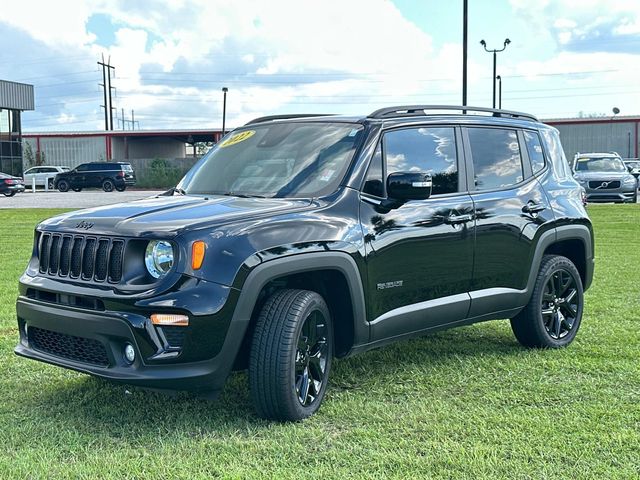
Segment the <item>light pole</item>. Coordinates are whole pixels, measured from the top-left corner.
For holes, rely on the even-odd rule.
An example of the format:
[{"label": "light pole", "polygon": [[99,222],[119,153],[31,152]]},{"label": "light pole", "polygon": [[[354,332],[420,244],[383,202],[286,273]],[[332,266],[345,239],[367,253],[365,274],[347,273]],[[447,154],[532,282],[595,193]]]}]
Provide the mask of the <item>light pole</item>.
[{"label": "light pole", "polygon": [[496,77],[496,71],[497,53],[501,52],[505,50],[507,45],[511,43],[507,37],[504,41],[503,48],[501,49],[494,49],[492,50],[487,48],[485,40],[481,40],[480,43],[484,48],[487,53],[493,53],[493,73],[492,77],[493,87],[493,107],[495,110],[496,104],[496,87],[495,83]]},{"label": "light pole", "polygon": [[496,78],[498,81],[498,108],[501,109],[502,109],[502,80],[500,75],[497,75]]},{"label": "light pole", "polygon": [[[463,0],[463,59],[462,82],[462,105],[465,106],[467,105],[467,50],[468,28],[468,0]],[[467,113],[464,110],[463,113]]]},{"label": "light pole", "polygon": [[223,95],[223,112],[222,131],[222,135],[224,136],[226,132],[225,128],[226,126],[226,101],[228,89],[227,87],[223,87],[222,89]]}]

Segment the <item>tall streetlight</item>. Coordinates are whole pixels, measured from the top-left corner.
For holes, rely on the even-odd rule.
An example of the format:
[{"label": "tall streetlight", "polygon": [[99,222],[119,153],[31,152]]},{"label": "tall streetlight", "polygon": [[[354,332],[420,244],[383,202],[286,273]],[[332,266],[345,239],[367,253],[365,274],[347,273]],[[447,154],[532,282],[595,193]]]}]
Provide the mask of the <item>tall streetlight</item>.
[{"label": "tall streetlight", "polygon": [[504,41],[503,48],[501,49],[494,49],[492,50],[487,48],[485,40],[481,40],[480,43],[484,48],[487,53],[493,53],[493,74],[492,78],[493,88],[493,107],[495,110],[496,104],[496,71],[497,53],[504,51],[506,49],[507,45],[511,43],[507,37]]},{"label": "tall streetlight", "polygon": [[498,108],[501,109],[502,109],[502,80],[500,75],[497,75],[496,78],[498,81]]},{"label": "tall streetlight", "polygon": [[226,132],[225,128],[226,124],[226,101],[228,89],[227,87],[223,87],[222,89],[223,95],[223,112],[222,131],[222,135],[224,136]]},{"label": "tall streetlight", "polygon": [[[463,0],[463,58],[462,81],[462,105],[465,106],[467,105],[467,50],[468,28],[468,0]],[[464,110],[463,113],[467,113]]]}]

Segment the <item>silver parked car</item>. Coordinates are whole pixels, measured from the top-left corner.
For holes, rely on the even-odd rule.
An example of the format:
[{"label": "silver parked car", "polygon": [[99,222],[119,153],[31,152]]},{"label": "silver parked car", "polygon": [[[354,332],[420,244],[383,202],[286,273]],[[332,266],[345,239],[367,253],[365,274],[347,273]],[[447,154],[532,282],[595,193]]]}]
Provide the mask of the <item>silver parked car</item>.
[{"label": "silver parked car", "polygon": [[638,180],[629,172],[622,159],[616,152],[610,153],[591,153],[585,154],[579,153],[575,155],[573,165],[574,177],[586,191],[587,202],[626,202],[637,203],[637,196]]},{"label": "silver parked car", "polygon": [[53,180],[57,174],[70,170],[70,167],[64,166],[55,166],[43,165],[33,167],[26,170],[23,175],[24,182],[27,187],[31,186],[34,178],[35,180],[36,186],[44,186],[48,183],[50,189],[53,189]]}]

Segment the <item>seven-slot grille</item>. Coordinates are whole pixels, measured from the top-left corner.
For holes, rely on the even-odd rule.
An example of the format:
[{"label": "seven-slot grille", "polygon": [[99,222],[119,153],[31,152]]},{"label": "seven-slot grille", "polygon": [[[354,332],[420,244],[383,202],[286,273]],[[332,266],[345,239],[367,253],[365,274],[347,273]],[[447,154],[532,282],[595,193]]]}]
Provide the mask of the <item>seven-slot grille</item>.
[{"label": "seven-slot grille", "polygon": [[38,250],[39,266],[40,273],[54,276],[74,278],[90,281],[118,283],[122,278],[122,274],[125,242],[121,239],[117,239],[79,235],[62,234],[43,232],[40,237]]}]

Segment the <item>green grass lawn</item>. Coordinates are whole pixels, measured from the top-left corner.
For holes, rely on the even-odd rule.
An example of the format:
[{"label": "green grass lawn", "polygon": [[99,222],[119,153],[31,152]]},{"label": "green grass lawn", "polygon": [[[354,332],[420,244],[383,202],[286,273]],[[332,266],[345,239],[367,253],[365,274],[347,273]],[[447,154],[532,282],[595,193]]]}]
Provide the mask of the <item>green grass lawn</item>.
[{"label": "green grass lawn", "polygon": [[218,402],[212,403],[182,394],[173,397],[115,385],[67,370],[16,357],[12,352],[17,339],[14,305],[17,281],[30,255],[33,226],[40,220],[57,212],[44,210],[0,210],[0,435],[0,478],[207,478],[214,477],[327,478],[560,478],[627,479],[640,478],[640,205],[604,205],[589,207],[596,231],[596,272],[593,286],[587,293],[583,324],[575,342],[568,348],[556,351],[525,350],[517,344],[506,321],[497,321],[451,330],[335,362],[328,395],[317,416],[298,424],[273,424],[254,417],[243,373],[232,376]]}]

